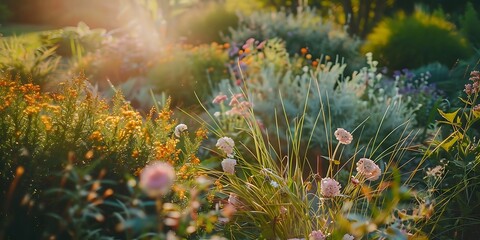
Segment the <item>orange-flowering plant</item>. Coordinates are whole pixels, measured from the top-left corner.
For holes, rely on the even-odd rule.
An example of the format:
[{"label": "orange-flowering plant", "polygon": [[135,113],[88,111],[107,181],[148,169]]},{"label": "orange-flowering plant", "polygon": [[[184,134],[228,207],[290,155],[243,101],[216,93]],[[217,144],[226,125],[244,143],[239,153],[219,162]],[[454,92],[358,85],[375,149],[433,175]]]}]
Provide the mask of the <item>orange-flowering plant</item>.
[{"label": "orange-flowering plant", "polygon": [[[191,130],[184,124],[179,124],[173,117],[167,100],[166,105],[154,108],[145,116],[132,108],[119,92],[109,101],[100,98],[88,89],[88,84],[85,78],[81,76],[60,84],[56,92],[42,92],[39,86],[30,83],[24,84],[16,77],[9,75],[0,75],[0,100],[3,104],[0,108],[0,169],[1,189],[6,189],[0,193],[4,210],[9,215],[1,231],[16,232],[14,237],[28,237],[25,232],[11,230],[20,227],[18,220],[38,225],[30,234],[41,234],[45,231],[58,237],[68,233],[71,237],[84,238],[83,231],[90,232],[96,224],[90,225],[96,218],[103,219],[100,214],[106,219],[115,218],[117,223],[125,223],[116,234],[126,233],[137,225],[130,225],[131,221],[141,219],[128,214],[120,205],[134,202],[138,198],[147,205],[160,199],[162,203],[162,211],[153,210],[155,220],[162,226],[166,216],[164,205],[177,209],[189,208],[195,212],[206,203],[191,199],[199,197],[201,189],[196,192],[191,189],[197,188],[200,174],[197,170],[201,162],[196,153],[207,134],[205,129]],[[132,219],[128,221],[111,215],[121,210]],[[196,226],[196,221],[207,221],[202,218],[189,218],[187,224]],[[207,230],[202,226],[188,229],[189,234]],[[166,234],[168,229],[155,227],[153,233]],[[30,209],[32,215],[14,214],[25,208]],[[38,222],[51,223],[59,228],[49,229]],[[79,211],[67,212],[68,206],[77,206]],[[44,214],[64,220],[58,224]],[[93,215],[86,210],[98,208]],[[82,224],[73,224],[74,219],[81,220]],[[115,205],[114,210],[108,209],[107,204]],[[145,214],[149,215],[153,212],[145,209]],[[141,230],[151,232],[152,228]],[[181,215],[190,215],[180,211]]]}]

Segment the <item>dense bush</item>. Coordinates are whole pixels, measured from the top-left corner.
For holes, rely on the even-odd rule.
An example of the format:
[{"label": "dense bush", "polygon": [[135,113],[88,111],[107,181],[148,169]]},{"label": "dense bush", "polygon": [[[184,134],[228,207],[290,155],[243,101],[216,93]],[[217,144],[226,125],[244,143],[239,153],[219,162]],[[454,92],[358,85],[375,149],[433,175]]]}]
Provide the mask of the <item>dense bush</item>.
[{"label": "dense bush", "polygon": [[415,68],[437,61],[447,66],[453,66],[458,59],[467,58],[470,54],[467,41],[455,30],[455,26],[451,23],[438,16],[428,14],[421,12],[417,12],[409,17],[399,13],[395,18],[388,18],[384,20],[367,36],[367,40],[365,44],[362,48],[364,52],[371,52],[378,56],[380,61],[391,69]]},{"label": "dense bush", "polygon": [[477,28],[480,24],[480,20],[479,16],[477,12],[473,6],[470,2],[466,5],[466,9],[463,18],[461,19],[460,26],[461,26],[460,30],[463,35],[469,40],[472,45],[478,49],[479,47],[480,49],[480,33]]},{"label": "dense bush", "polygon": [[333,58],[347,59],[352,69],[356,69],[363,63],[358,51],[361,41],[351,38],[342,26],[337,25],[331,21],[324,19],[312,9],[307,9],[296,14],[289,14],[284,11],[276,12],[267,12],[263,11],[255,12],[247,16],[240,15],[240,20],[237,28],[231,28],[230,33],[225,35],[225,40],[240,46],[249,38],[254,38],[260,41],[276,38],[279,38],[285,41],[287,52],[291,55],[300,54],[302,48],[306,48],[313,59],[328,55]]},{"label": "dense bush", "polygon": [[4,3],[0,3],[0,23],[2,23],[8,20],[12,15],[12,13],[8,6]]},{"label": "dense bush", "polygon": [[30,37],[24,36],[26,37],[18,37],[0,38],[0,68],[1,74],[10,74],[18,76],[23,83],[32,82],[42,85],[48,82],[50,77],[54,74],[59,64],[60,58],[55,52],[56,47],[49,45],[44,45],[40,43],[33,36],[33,41]]},{"label": "dense bush", "polygon": [[192,9],[186,11],[178,16],[176,20],[172,23],[173,33],[183,42],[194,44],[204,44],[214,42],[221,42],[221,32],[227,32],[230,27],[236,27],[238,20],[238,18],[235,12],[228,10],[224,4],[206,4],[206,6],[196,6]]},{"label": "dense bush", "polygon": [[155,87],[154,92],[166,92],[168,95],[175,96],[173,100],[176,105],[190,106],[199,102],[195,95],[196,93],[202,100],[211,93],[211,87],[216,85],[219,80],[228,76],[228,70],[226,64],[228,61],[227,51],[225,49],[228,45],[221,45],[214,43],[213,44],[196,46],[186,45],[175,45],[165,50],[159,57],[159,61],[152,65],[147,75],[148,81]]},{"label": "dense bush", "polygon": [[[200,160],[196,155],[200,142],[205,136],[205,131],[200,129],[190,136],[184,128],[176,129],[176,121],[172,119],[172,112],[168,108],[168,104],[158,111],[154,107],[145,118],[136,111],[118,94],[109,102],[98,98],[85,88],[85,79],[80,77],[70,82],[63,82],[57,93],[41,93],[38,85],[28,84],[21,84],[19,80],[8,75],[2,75],[0,83],[0,97],[2,104],[0,111],[0,169],[2,209],[2,219],[1,232],[12,238],[36,239],[45,234],[59,237],[83,238],[88,235],[103,236],[141,234],[151,230],[157,231],[158,224],[140,225],[141,232],[136,232],[131,228],[138,228],[138,223],[132,220],[142,221],[144,214],[151,216],[151,210],[140,209],[156,203],[144,198],[136,186],[136,177],[148,162],[161,161],[173,165],[177,179],[173,194],[165,196],[166,203],[179,204],[185,207],[189,204],[187,197],[196,195],[189,190],[196,178]],[[152,220],[162,222],[162,218],[156,220],[155,213]],[[22,230],[26,225],[30,226],[29,231]],[[117,223],[122,224],[122,228],[118,228]],[[164,228],[164,233],[168,232],[168,228]],[[96,231],[97,226],[103,229]]]}]

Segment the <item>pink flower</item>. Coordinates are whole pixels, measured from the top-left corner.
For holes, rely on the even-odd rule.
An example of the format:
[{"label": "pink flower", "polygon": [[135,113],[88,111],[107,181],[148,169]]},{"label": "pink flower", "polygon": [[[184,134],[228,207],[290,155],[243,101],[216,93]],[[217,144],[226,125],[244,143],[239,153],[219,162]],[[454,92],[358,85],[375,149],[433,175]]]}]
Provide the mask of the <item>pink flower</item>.
[{"label": "pink flower", "polygon": [[445,168],[444,170],[444,166],[438,165],[433,168],[428,168],[426,173],[428,177],[429,176],[436,178],[441,178],[442,174],[443,175]]},{"label": "pink flower", "polygon": [[322,232],[321,230],[316,230],[318,231],[312,231],[309,235],[309,240],[325,240],[325,236]]},{"label": "pink flower", "polygon": [[341,143],[346,145],[350,144],[353,139],[353,137],[350,132],[349,132],[342,128],[337,128],[337,129],[334,133],[335,136],[337,140]]},{"label": "pink flower", "polygon": [[219,139],[218,139],[216,144],[216,148],[217,147],[224,152],[227,156],[232,157],[233,157],[233,153],[234,143],[233,139],[232,139],[228,137],[223,137]]},{"label": "pink flower", "polygon": [[464,91],[467,95],[471,95],[472,93],[472,85],[470,84],[466,84],[465,87]]},{"label": "pink flower", "polygon": [[478,71],[472,71],[470,74],[470,78],[468,79],[474,82],[480,81],[480,72]]},{"label": "pink flower", "polygon": [[340,191],[341,185],[336,180],[329,178],[323,178],[321,181],[321,194],[325,197],[329,198],[334,197],[340,195]]},{"label": "pink flower", "polygon": [[139,185],[141,189],[146,192],[148,196],[153,197],[158,197],[163,195],[167,193],[172,185],[175,179],[175,171],[173,167],[169,164],[164,162],[155,162],[146,166],[142,171],[140,175],[140,181]]},{"label": "pink flower", "polygon": [[266,40],[263,41],[257,45],[257,49],[263,49],[264,48],[266,44]]},{"label": "pink flower", "polygon": [[212,103],[217,104],[219,104],[228,99],[227,95],[221,94],[217,95],[213,100]]},{"label": "pink flower", "polygon": [[253,45],[253,44],[255,41],[255,39],[253,38],[249,38],[242,47],[244,49],[246,49]]},{"label": "pink flower", "polygon": [[371,160],[366,158],[362,158],[357,162],[357,166],[356,171],[357,169],[358,173],[365,176],[367,180],[373,181],[377,180],[380,176],[381,174],[381,170],[377,164]]},{"label": "pink flower", "polygon": [[480,112],[480,104],[478,104],[473,107],[473,111]]},{"label": "pink flower", "polygon": [[221,162],[222,167],[224,172],[231,174],[234,174],[235,172],[235,167],[237,163],[235,159],[227,158]]},{"label": "pink flower", "polygon": [[239,99],[243,98],[243,94],[241,93],[237,93],[239,94],[234,94],[231,98],[231,100],[229,104],[229,106],[235,106],[239,104],[240,104],[240,100]]}]

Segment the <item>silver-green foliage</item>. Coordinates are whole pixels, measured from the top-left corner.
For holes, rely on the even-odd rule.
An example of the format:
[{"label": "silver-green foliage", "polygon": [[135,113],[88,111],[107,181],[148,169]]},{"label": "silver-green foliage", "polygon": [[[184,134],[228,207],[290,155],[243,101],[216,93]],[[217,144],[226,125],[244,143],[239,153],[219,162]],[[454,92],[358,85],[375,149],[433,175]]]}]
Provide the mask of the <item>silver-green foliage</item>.
[{"label": "silver-green foliage", "polygon": [[283,39],[286,43],[286,49],[292,55],[300,52],[300,49],[304,47],[315,57],[319,57],[323,55],[340,56],[349,60],[350,68],[356,68],[363,62],[358,50],[361,42],[357,39],[348,36],[345,28],[326,19],[322,19],[313,9],[306,8],[296,14],[289,14],[284,11],[274,12],[259,11],[247,16],[240,15],[238,27],[234,29],[230,27],[230,32],[223,38],[228,41],[240,44],[250,38],[254,38],[260,40],[265,40],[275,38]]},{"label": "silver-green foliage", "polygon": [[[376,72],[376,62],[369,57],[367,61],[370,67],[360,69],[347,78],[343,76],[347,64],[328,62],[321,67],[315,68],[304,66],[302,74],[293,74],[296,70],[294,66],[285,71],[276,68],[272,64],[264,66],[259,73],[252,75],[246,81],[243,90],[253,105],[255,116],[261,120],[269,134],[278,135],[281,139],[285,139],[292,120],[304,117],[303,139],[306,144],[310,140],[310,147],[318,149],[323,155],[331,147],[333,132],[338,128],[343,128],[353,132],[357,139],[361,139],[359,147],[366,147],[362,151],[381,155],[386,146],[392,146],[413,129],[414,124],[415,109],[407,106],[409,100],[398,93],[398,89],[395,85],[387,90],[380,87],[383,77]],[[243,91],[224,81],[218,91],[225,93]],[[347,154],[354,152],[356,146],[347,146],[343,152]]]}]

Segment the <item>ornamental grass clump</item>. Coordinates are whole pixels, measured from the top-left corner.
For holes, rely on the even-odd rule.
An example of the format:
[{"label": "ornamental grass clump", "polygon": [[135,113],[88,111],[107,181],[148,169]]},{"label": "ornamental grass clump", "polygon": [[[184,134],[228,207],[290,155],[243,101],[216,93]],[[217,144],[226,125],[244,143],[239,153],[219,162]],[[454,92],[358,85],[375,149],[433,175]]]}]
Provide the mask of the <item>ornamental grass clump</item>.
[{"label": "ornamental grass clump", "polygon": [[[235,158],[227,161],[236,161],[227,168],[223,157],[231,151],[218,153],[217,164],[206,167],[204,173],[216,179],[211,192],[212,200],[223,214],[223,218],[216,224],[216,229],[222,232],[227,238],[248,239],[358,239],[366,237],[374,239],[391,238],[407,238],[407,236],[422,236],[421,232],[411,226],[408,219],[399,218],[396,212],[406,209],[413,211],[417,206],[411,201],[414,194],[401,179],[416,174],[411,172],[401,173],[396,165],[408,156],[406,154],[410,141],[405,135],[394,145],[389,148],[389,152],[378,157],[367,155],[360,151],[358,143],[361,136],[341,128],[331,132],[332,136],[325,136],[329,144],[331,150],[316,159],[316,164],[312,164],[302,148],[310,146],[300,145],[304,129],[305,114],[296,118],[286,132],[287,142],[272,138],[262,130],[262,126],[255,120],[256,116],[254,108],[244,119],[245,127],[237,129],[248,134],[250,144],[244,144],[243,138],[231,138],[235,143],[233,150]],[[219,133],[217,137],[219,143],[226,143],[222,129],[213,128],[212,132]],[[345,155],[344,149],[352,145],[355,149],[354,155]],[[322,162],[329,166],[326,173],[317,168]],[[424,216],[418,214],[419,220]],[[214,127],[219,125],[209,124]]]}]

